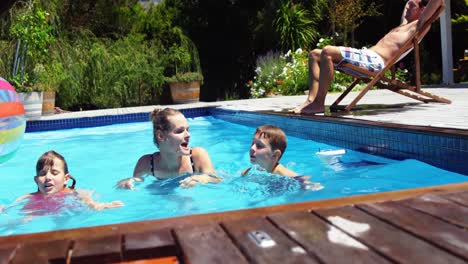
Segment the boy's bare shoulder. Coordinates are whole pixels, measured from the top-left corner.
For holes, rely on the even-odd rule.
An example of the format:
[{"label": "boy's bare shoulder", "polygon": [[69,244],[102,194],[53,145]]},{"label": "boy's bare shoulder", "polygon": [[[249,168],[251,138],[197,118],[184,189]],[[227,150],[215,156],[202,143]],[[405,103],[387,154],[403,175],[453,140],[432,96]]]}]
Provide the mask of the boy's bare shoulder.
[{"label": "boy's bare shoulder", "polygon": [[293,177],[298,176],[298,174],[291,170],[283,166],[282,164],[278,164],[273,172],[274,174],[278,174],[284,176]]}]

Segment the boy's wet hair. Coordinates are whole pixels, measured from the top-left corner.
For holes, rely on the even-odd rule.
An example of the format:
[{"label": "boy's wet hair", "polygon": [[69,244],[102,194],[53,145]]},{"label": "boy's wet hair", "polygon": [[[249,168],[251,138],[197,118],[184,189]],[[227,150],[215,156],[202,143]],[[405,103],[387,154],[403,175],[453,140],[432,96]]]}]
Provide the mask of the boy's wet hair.
[{"label": "boy's wet hair", "polygon": [[277,150],[277,149],[281,151],[281,154],[280,159],[284,153],[286,149],[287,145],[287,141],[286,136],[284,132],[281,128],[271,125],[265,125],[257,128],[254,135],[257,135],[262,138],[266,138],[271,146],[272,150]]},{"label": "boy's wet hair", "polygon": [[163,109],[159,108],[155,108],[150,115],[150,118],[153,124],[153,140],[155,145],[159,147],[159,144],[157,140],[157,131],[168,132],[171,128],[171,124],[168,118],[175,115],[179,114],[183,115],[179,110],[171,108],[165,108]]},{"label": "boy's wet hair", "polygon": [[429,1],[430,0],[421,0],[419,4],[420,9],[421,8],[427,6],[427,5]]},{"label": "boy's wet hair", "polygon": [[67,162],[65,160],[63,156],[56,152],[52,150],[46,152],[42,155],[39,158],[36,164],[36,175],[39,175],[40,171],[46,166],[52,167],[54,164],[54,158],[56,158],[62,161],[64,168],[64,173],[67,174],[69,173],[68,168]]}]

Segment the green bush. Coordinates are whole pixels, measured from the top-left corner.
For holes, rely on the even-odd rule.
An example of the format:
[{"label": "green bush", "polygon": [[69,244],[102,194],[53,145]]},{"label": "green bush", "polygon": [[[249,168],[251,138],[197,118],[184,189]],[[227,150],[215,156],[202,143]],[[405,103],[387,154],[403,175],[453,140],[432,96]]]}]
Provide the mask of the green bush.
[{"label": "green bush", "polygon": [[120,107],[154,104],[158,102],[164,83],[164,77],[163,72],[165,67],[160,44],[156,41],[146,41],[142,35],[129,35],[123,38],[116,40],[97,38],[87,31],[83,31],[75,38],[66,38],[59,40],[51,55],[52,59],[62,63],[58,68],[63,68],[63,76],[58,86],[57,103],[67,109],[90,109]]},{"label": "green bush", "polygon": [[255,98],[259,98],[271,95],[281,81],[280,76],[282,70],[286,63],[279,53],[269,52],[264,56],[260,56],[257,58],[256,65],[254,80],[249,82],[248,86],[250,90],[251,97]]},{"label": "green bush", "polygon": [[203,76],[201,73],[197,72],[185,72],[187,73],[182,73],[174,75],[170,77],[166,77],[165,80],[167,82],[184,82],[201,81],[203,80]]},{"label": "green bush", "polygon": [[[257,60],[254,80],[249,82],[247,85],[250,90],[251,98],[257,98],[264,97],[268,95],[302,95],[308,88],[308,52],[299,49],[294,52],[288,51],[284,56],[277,53],[269,53],[264,56],[260,56]],[[335,71],[335,76],[328,91],[334,92],[343,91],[352,80],[351,76]]]}]

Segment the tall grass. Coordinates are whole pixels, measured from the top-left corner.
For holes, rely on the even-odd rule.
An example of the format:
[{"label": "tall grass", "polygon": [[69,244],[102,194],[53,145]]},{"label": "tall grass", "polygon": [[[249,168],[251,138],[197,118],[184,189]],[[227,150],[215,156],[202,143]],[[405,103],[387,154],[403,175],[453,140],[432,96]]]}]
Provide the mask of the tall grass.
[{"label": "tall grass", "polygon": [[158,102],[164,83],[163,73],[165,60],[160,45],[155,41],[145,41],[142,35],[129,35],[117,40],[98,38],[94,37],[90,32],[82,31],[75,37],[66,37],[58,40],[51,53],[51,60],[60,62],[55,70],[63,72],[57,74],[62,79],[58,86],[57,103],[67,109],[94,109],[154,104]]}]

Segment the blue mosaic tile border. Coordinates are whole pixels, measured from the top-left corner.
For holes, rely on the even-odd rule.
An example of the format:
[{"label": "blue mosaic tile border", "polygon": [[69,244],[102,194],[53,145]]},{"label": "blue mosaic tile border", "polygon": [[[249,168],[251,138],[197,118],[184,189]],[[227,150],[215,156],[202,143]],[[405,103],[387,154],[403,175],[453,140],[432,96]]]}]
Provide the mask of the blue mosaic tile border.
[{"label": "blue mosaic tile border", "polygon": [[[407,129],[389,128],[359,124],[354,124],[336,121],[303,119],[299,117],[287,117],[250,112],[227,110],[208,107],[181,110],[186,117],[213,116],[234,123],[255,127],[260,125],[269,124],[281,127],[288,135],[322,142],[342,148],[350,149],[395,159],[417,159],[440,168],[468,175],[468,166],[464,164],[468,159],[468,136],[422,132]],[[57,120],[39,120],[27,122],[26,132],[31,132],[100,126],[122,123],[149,121],[149,113],[137,113],[133,114],[114,115],[93,117],[74,118]]]},{"label": "blue mosaic tile border", "polygon": [[271,124],[282,128],[288,135],[322,142],[342,148],[350,149],[395,159],[417,159],[440,168],[468,175],[468,166],[464,164],[468,161],[468,136],[437,133],[422,132],[408,129],[392,128],[381,127],[362,124],[354,124],[336,121],[303,119],[299,117],[288,117],[248,112],[217,109],[211,109],[211,115],[229,122],[255,127],[266,124]]},{"label": "blue mosaic tile border", "polygon": [[[142,122],[149,121],[149,112],[147,113],[140,113],[117,115],[112,115],[92,117],[74,118],[55,120],[40,120],[28,121],[26,127],[26,132],[34,132],[52,130],[56,130],[77,128],[81,128],[101,126],[123,123],[138,122]],[[206,107],[202,108],[183,109],[179,110],[187,117],[192,117],[205,116],[210,115],[210,108]]]}]

